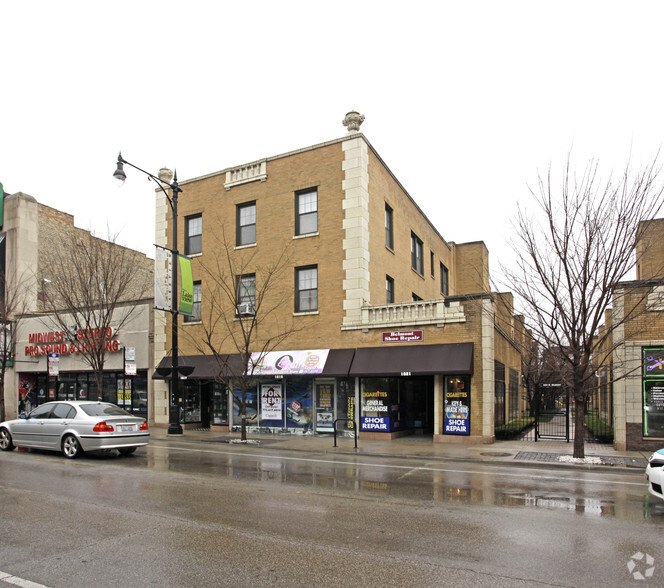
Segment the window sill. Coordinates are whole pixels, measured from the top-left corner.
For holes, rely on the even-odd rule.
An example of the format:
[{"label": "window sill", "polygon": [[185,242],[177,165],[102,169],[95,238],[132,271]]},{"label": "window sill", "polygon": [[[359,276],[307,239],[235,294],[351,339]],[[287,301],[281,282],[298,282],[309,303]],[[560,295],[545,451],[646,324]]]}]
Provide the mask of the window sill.
[{"label": "window sill", "polygon": [[300,235],[294,235],[293,238],[294,240],[299,239],[307,238],[311,237],[315,237],[319,236],[319,231],[311,233]]},{"label": "window sill", "polygon": [[296,312],[293,313],[293,316],[307,316],[318,315],[319,313],[319,311],[317,309],[316,311]]},{"label": "window sill", "polygon": [[245,249],[249,248],[256,247],[256,242],[255,242],[253,243],[252,243],[244,245],[236,245],[234,248],[234,250],[238,250]]},{"label": "window sill", "polygon": [[196,320],[198,321],[183,321],[183,326],[195,325],[199,325],[203,323],[202,322],[201,320]]}]

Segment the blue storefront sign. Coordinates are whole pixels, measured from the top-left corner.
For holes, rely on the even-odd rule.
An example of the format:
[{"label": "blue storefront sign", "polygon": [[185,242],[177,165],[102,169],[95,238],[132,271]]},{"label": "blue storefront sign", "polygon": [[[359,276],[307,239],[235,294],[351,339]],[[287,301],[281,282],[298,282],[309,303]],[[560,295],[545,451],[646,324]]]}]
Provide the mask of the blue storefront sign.
[{"label": "blue storefront sign", "polygon": [[390,418],[388,417],[368,416],[370,417],[361,417],[361,431],[375,431],[390,432]]}]

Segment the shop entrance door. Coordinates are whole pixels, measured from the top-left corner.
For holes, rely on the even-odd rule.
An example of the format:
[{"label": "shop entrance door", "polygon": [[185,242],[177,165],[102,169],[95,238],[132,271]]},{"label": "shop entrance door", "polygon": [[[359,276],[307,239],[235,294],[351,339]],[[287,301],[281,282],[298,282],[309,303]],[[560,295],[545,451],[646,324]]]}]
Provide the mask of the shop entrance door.
[{"label": "shop entrance door", "polygon": [[335,382],[317,382],[315,386],[315,430],[319,433],[333,433],[334,416]]}]

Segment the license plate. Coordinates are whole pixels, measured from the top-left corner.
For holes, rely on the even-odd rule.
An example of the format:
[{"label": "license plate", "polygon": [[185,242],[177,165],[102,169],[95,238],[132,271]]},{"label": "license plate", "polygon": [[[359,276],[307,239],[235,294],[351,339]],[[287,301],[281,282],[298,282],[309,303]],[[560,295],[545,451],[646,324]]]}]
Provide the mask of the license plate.
[{"label": "license plate", "polygon": [[130,432],[135,430],[135,426],[133,425],[119,425],[118,428],[119,432]]}]

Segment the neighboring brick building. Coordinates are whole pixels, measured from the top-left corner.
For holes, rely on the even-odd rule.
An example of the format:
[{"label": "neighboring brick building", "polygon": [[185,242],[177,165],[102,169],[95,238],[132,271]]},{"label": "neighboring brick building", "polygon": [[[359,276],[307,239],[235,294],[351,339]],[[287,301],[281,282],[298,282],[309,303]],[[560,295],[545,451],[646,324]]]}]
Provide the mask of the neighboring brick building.
[{"label": "neighboring brick building", "polygon": [[635,244],[637,264],[637,280],[621,283],[614,289],[613,308],[606,316],[606,325],[613,330],[605,348],[610,351],[614,345],[613,353],[607,353],[608,358],[600,368],[600,412],[613,391],[614,446],[620,450],[648,450],[661,448],[664,443],[664,241],[661,237],[664,231],[664,218],[642,223]]},{"label": "neighboring brick building", "polygon": [[[91,236],[88,231],[75,227],[74,216],[39,203],[32,196],[19,192],[5,197],[3,230],[6,236],[5,269],[8,289],[18,288],[25,295],[23,303],[8,310],[13,327],[14,355],[5,377],[5,409],[7,418],[15,418],[22,399],[29,406],[52,400],[96,399],[101,397],[142,415],[152,411],[147,403],[150,398],[153,350],[151,346],[153,307],[152,296],[146,297],[144,292],[152,290],[154,261],[142,254],[114,244],[109,244],[116,259],[121,258],[131,264],[141,283],[136,285],[143,292],[141,299],[135,292],[126,292],[111,324],[112,335],[105,361],[103,390],[99,392],[89,364],[81,356],[79,334],[84,332],[83,325],[72,324],[71,334],[65,334],[49,312],[47,301],[55,299],[52,287],[56,279],[58,250],[72,249],[74,242],[83,243]],[[124,348],[135,349],[136,374],[125,375]],[[58,374],[49,376],[48,353],[58,354]],[[130,320],[118,330],[118,316],[129,306],[133,307]]]},{"label": "neighboring brick building", "polygon": [[[287,297],[280,319],[273,315],[257,322],[261,331],[276,333],[284,316],[298,329],[297,333],[278,346],[264,361],[287,356],[294,362],[308,353],[319,361],[308,376],[297,375],[290,369],[266,368],[257,379],[251,421],[255,431],[330,433],[332,420],[357,417],[362,437],[391,437],[412,432],[429,434],[437,441],[494,440],[494,424],[504,422],[520,411],[520,355],[516,341],[523,339],[523,321],[513,316],[511,295],[501,295],[502,305],[490,291],[488,252],[483,242],[459,244],[444,240],[362,133],[352,131],[345,137],[181,182],[178,235],[184,237],[176,249],[192,258],[197,314],[180,325],[180,355],[196,369],[184,383],[184,426],[236,428],[231,399],[219,382],[214,382],[215,365],[201,353],[202,324],[210,304],[205,277],[224,241],[231,240],[231,256],[244,271],[230,279],[255,284],[265,277],[260,272],[287,249],[290,269],[269,297]],[[155,365],[170,366],[170,314],[157,313],[155,331]],[[157,244],[171,249],[171,211],[163,193],[157,190]],[[155,382],[155,420],[165,426],[168,422],[168,382]],[[269,387],[278,405],[261,403],[261,391]],[[252,313],[252,291],[235,301]],[[230,342],[217,351],[232,355],[238,351]]]}]

